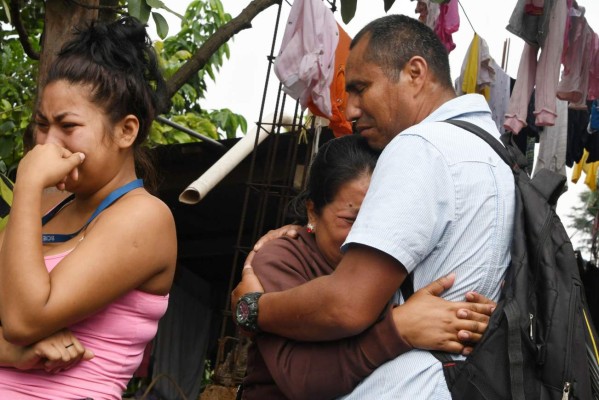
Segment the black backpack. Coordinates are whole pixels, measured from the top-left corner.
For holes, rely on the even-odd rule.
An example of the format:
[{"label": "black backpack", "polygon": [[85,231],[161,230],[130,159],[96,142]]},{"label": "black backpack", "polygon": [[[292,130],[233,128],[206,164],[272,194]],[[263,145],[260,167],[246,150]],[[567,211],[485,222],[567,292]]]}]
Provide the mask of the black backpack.
[{"label": "black backpack", "polygon": [[[448,120],[447,122],[472,132],[488,143],[511,168],[514,174],[516,186],[515,221],[510,265],[507,271],[501,297],[490,319],[488,329],[466,360],[456,362],[445,353],[432,352],[442,363],[448,387],[454,400],[544,400],[575,399],[584,400],[599,399],[599,341],[591,321],[578,268],[577,260],[568,236],[555,210],[556,203],[564,188],[566,177],[548,170],[539,170],[531,179],[522,167],[527,163],[520,150],[503,137],[504,147],[496,138],[477,126],[464,121]],[[410,278],[401,289],[405,299],[412,291]]]}]

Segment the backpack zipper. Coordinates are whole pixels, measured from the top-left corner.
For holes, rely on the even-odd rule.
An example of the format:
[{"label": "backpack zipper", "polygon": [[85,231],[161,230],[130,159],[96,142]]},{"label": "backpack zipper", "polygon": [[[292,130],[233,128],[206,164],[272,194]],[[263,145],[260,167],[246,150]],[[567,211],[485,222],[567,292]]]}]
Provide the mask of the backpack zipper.
[{"label": "backpack zipper", "polygon": [[569,317],[567,341],[566,353],[564,371],[564,385],[562,395],[562,400],[566,400],[570,398],[571,388],[572,390],[571,384],[569,381],[571,377],[571,356],[572,340],[574,328],[573,316],[574,316],[576,311],[575,309],[578,302],[580,290],[579,286],[573,283],[572,291],[572,295],[570,299],[569,310]]},{"label": "backpack zipper", "polygon": [[565,382],[563,389],[562,398],[562,400],[568,400],[570,397],[570,392],[571,386],[570,382]]},{"label": "backpack zipper", "polygon": [[530,328],[529,333],[530,338],[533,343],[534,341],[534,329],[533,331],[534,323],[534,315],[531,313],[529,313]]}]

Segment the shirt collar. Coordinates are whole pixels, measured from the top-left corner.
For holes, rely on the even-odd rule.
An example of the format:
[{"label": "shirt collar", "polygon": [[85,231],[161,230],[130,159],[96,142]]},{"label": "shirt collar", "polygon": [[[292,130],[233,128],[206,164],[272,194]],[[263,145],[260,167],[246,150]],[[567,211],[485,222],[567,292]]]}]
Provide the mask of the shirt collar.
[{"label": "shirt collar", "polygon": [[440,107],[434,111],[421,122],[429,122],[444,121],[444,120],[457,118],[461,116],[470,115],[477,113],[486,113],[491,114],[491,111],[485,97],[479,94],[466,94],[457,97],[445,103]]}]

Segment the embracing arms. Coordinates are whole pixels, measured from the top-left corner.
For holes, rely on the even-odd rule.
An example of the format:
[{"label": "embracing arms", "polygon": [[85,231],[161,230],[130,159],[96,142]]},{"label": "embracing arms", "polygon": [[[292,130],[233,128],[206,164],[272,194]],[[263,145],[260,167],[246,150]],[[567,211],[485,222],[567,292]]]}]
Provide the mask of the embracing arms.
[{"label": "embracing arms", "polygon": [[[450,306],[450,302],[436,297],[454,282],[452,278],[443,278],[416,292],[408,302],[398,307],[389,307],[382,319],[359,335],[339,340],[323,342],[300,342],[287,339],[276,335],[262,334],[257,335],[255,340],[262,357],[278,388],[290,399],[330,399],[350,392],[366,377],[382,364],[410,350],[414,347],[455,352],[461,352],[465,345],[458,340],[459,332],[467,333],[463,329],[473,330],[461,339],[477,341],[486,327],[489,316],[471,311],[462,310],[470,313],[469,320],[455,318],[456,310],[461,306],[471,306],[467,303],[454,303],[455,309]],[[397,328],[402,316],[416,316],[413,326],[420,334],[401,335]],[[493,303],[478,297],[479,304],[472,304],[482,311],[490,313]]]},{"label": "embracing arms", "polygon": [[[415,347],[456,352],[469,351],[461,341],[477,340],[486,327],[492,304],[485,304],[485,299],[473,297],[479,304],[447,301],[437,297],[454,283],[453,275],[440,279],[416,292],[406,303],[398,307],[386,306],[386,310],[374,325],[358,335],[339,340],[316,342],[301,342],[270,334],[258,334],[255,340],[260,356],[278,387],[289,399],[314,398],[332,398],[348,392],[380,365]],[[255,270],[267,292],[283,290],[300,285],[318,276],[330,273],[332,269],[322,262],[322,258],[301,245],[302,240],[278,240],[256,256]],[[401,335],[405,315],[416,315],[408,334]],[[252,385],[255,376],[260,383],[259,375],[249,374],[247,384]],[[459,312],[464,312],[466,316],[458,317]]]},{"label": "embracing arms", "polygon": [[[260,310],[258,323],[262,330],[298,340],[332,340],[357,334],[372,324],[380,314],[393,294],[401,284],[407,273],[401,264],[391,257],[377,250],[365,246],[353,245],[349,250],[335,271],[327,276],[321,276],[306,283],[300,282],[293,286],[266,290],[277,292],[264,294],[260,299],[259,306]],[[285,236],[296,238],[301,226],[289,225],[268,233],[259,240],[247,260],[242,275],[242,280],[231,294],[231,303],[233,308],[242,294],[254,291],[263,292],[262,284],[251,267],[257,251],[262,249],[263,245],[278,237]],[[468,314],[472,312],[489,315],[494,305],[493,302],[475,293],[466,293],[467,300],[473,303],[462,303],[442,301],[446,305],[450,305],[455,312],[460,311],[462,318],[473,318]],[[422,336],[415,321],[420,315],[417,309],[410,313],[396,313],[396,321],[402,328],[401,334],[405,338]],[[472,329],[464,328],[462,340],[468,340],[468,332],[476,334],[478,328],[472,325]],[[445,333],[438,324],[430,324],[437,336]],[[433,349],[422,343],[410,343],[415,347]],[[462,351],[453,346],[439,350],[458,352]],[[421,302],[409,302],[401,306],[407,311],[408,304],[425,304]],[[370,268],[359,268],[367,264]]]},{"label": "embracing arms", "polygon": [[[260,298],[259,305],[258,325],[262,330],[298,340],[333,340],[358,334],[374,323],[385,307],[389,300],[405,278],[406,272],[401,264],[386,254],[365,246],[351,246],[333,273],[319,277],[299,286],[280,292],[266,293]],[[245,269],[243,280],[235,289],[232,295],[232,304],[236,304],[238,299],[242,294],[253,291],[262,291],[262,286],[250,269]]]}]

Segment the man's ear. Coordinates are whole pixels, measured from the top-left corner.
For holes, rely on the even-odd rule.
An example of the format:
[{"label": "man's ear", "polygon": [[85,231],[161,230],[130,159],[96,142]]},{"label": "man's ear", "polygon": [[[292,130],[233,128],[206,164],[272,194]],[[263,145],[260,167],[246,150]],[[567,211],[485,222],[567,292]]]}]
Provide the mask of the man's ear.
[{"label": "man's ear", "polygon": [[422,87],[426,80],[429,72],[428,65],[426,61],[423,57],[419,56],[414,56],[409,60],[404,67],[402,72],[406,74],[409,79],[411,84],[417,87]]},{"label": "man's ear", "polygon": [[139,129],[139,121],[137,117],[131,114],[124,117],[118,124],[115,139],[121,148],[131,147],[135,141],[137,137]]}]

